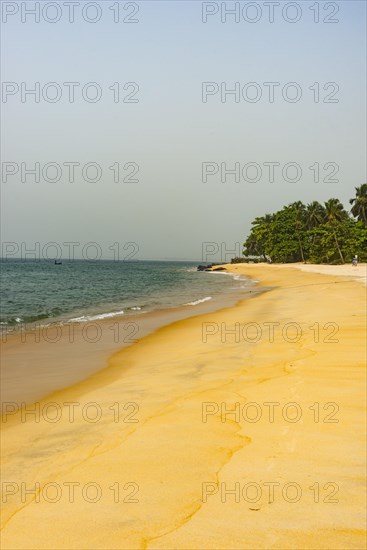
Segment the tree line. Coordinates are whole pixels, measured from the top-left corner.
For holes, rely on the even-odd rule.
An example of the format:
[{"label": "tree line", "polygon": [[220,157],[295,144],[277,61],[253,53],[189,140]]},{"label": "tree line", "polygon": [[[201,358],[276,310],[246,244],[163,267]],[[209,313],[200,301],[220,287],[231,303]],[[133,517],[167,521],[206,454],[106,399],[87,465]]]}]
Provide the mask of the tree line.
[{"label": "tree line", "polygon": [[244,244],[243,254],[247,257],[255,256],[263,260],[280,263],[301,262],[340,264],[351,261],[354,255],[358,255],[358,261],[367,261],[367,183],[355,188],[356,196],[349,201],[352,206],[349,213],[338,198],[331,198],[323,204],[314,201],[306,205],[299,201],[290,204],[275,213],[256,218],[252,223],[252,229]]}]

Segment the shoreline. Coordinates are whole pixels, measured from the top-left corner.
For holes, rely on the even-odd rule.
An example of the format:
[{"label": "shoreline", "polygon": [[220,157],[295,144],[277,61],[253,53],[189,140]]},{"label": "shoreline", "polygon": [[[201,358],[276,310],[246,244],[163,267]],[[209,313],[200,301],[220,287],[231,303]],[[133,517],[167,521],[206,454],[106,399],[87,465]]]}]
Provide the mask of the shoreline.
[{"label": "shoreline", "polygon": [[[134,346],[143,339],[163,328],[184,320],[199,317],[208,313],[218,312],[241,305],[242,301],[255,297],[275,288],[264,284],[257,276],[241,273],[246,268],[258,270],[262,268],[279,269],[290,269],[323,275],[336,275],[339,283],[347,277],[366,285],[367,281],[367,264],[360,264],[357,268],[349,266],[295,263],[291,264],[215,264],[215,268],[222,267],[227,270],[219,274],[239,275],[250,283],[249,288],[241,292],[223,293],[212,300],[193,306],[184,306],[147,311],[143,314],[132,314],[93,321],[55,323],[57,330],[62,329],[61,338],[54,342],[55,334],[46,339],[42,337],[42,330],[48,329],[48,325],[40,325],[39,330],[35,331],[36,325],[25,331],[5,335],[6,343],[0,340],[0,346],[2,357],[2,367],[0,371],[0,393],[1,415],[4,403],[14,403],[20,409],[72,387],[105,370],[113,356],[128,347]],[[49,368],[49,358],[53,357],[54,373]],[[32,380],[37,383],[31,387],[28,382],[30,369]],[[64,364],[76,366],[77,370],[70,371]],[[5,360],[10,362],[4,367]],[[95,330],[96,325],[100,333]]]},{"label": "shoreline", "polygon": [[[40,403],[41,413],[23,419],[17,414],[8,416],[3,437],[3,479],[14,484],[3,506],[3,549],[51,547],[57,549],[176,549],[299,550],[362,548],[364,543],[365,409],[365,292],[361,284],[335,276],[255,265],[227,266],[274,287],[252,300],[242,300],[232,307],[179,321],[158,330],[110,356],[108,367],[75,385],[52,395],[52,403],[60,405],[61,417],[53,423],[48,399]],[[91,504],[79,490],[90,483],[99,486],[101,499]],[[60,499],[52,502],[42,494],[48,483],[60,488]],[[39,482],[40,491],[21,500],[21,483],[31,488]],[[301,489],[301,497],[296,501],[292,492],[284,499],[284,488],[293,483]],[[261,488],[261,494],[255,503],[253,492],[243,498],[245,484]],[[77,482],[74,501],[70,503],[64,487]],[[249,328],[246,340],[233,332],[237,324]],[[94,416],[93,402],[103,412],[96,422],[81,412]],[[271,422],[265,403],[278,403]],[[262,338],[254,339],[254,322],[262,328]],[[66,403],[77,403],[72,421]],[[274,498],[270,498],[266,484],[275,483]],[[125,498],[114,500],[116,483]],[[294,324],[300,325],[303,334],[295,339]],[[58,519],[40,526],[39,517]],[[274,339],[269,338],[269,326],[274,323]],[[301,419],[293,421],[299,406]],[[232,493],[237,484],[239,488],[238,498]],[[262,418],[254,420],[259,406]],[[315,501],[315,487],[321,492]],[[227,332],[223,341],[223,323]]]},{"label": "shoreline", "polygon": [[131,314],[91,321],[42,324],[27,325],[26,330],[19,330],[3,335],[0,345],[2,356],[0,403],[12,402],[20,406],[29,405],[37,400],[44,399],[55,392],[65,389],[84,380],[107,367],[109,358],[115,352],[134,345],[143,338],[165,326],[184,319],[198,316],[233,306],[240,300],[252,298],[264,290],[249,278],[242,278],[249,284],[247,289],[229,291],[196,305],[183,305],[176,307],[148,311],[143,314]]}]

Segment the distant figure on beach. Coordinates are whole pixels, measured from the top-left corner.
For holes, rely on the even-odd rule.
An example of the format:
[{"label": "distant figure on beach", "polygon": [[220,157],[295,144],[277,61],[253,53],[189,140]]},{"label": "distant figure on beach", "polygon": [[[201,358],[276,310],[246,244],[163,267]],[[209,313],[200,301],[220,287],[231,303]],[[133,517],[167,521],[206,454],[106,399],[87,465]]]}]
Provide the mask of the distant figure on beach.
[{"label": "distant figure on beach", "polygon": [[352,266],[355,266],[355,268],[358,264],[358,257],[359,256],[355,255],[352,260]]}]

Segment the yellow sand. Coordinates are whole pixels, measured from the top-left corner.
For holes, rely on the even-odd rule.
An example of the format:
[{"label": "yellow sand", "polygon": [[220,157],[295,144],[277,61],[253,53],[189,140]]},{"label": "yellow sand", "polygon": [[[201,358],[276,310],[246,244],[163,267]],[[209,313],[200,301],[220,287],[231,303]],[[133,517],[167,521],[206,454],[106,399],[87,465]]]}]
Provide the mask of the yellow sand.
[{"label": "yellow sand", "polygon": [[[40,403],[41,417],[20,422],[19,415],[13,415],[2,425],[3,489],[18,491],[12,496],[3,495],[2,549],[138,549],[361,549],[365,547],[364,521],[365,341],[365,288],[349,276],[323,275],[274,266],[238,265],[229,268],[257,279],[274,289],[229,309],[178,322],[142,339],[139,343],[112,356],[108,367],[84,382],[56,394]],[[50,403],[76,402],[74,423],[63,408],[59,422],[49,422],[56,408],[43,409]],[[102,418],[94,424],[81,414],[82,407],[93,402],[102,409]],[[38,496],[21,494],[21,482],[27,490],[40,483]],[[69,502],[69,484],[76,481],[74,502]],[[269,422],[269,402],[276,402],[273,422]],[[235,329],[237,322],[240,336],[225,334],[223,328]],[[114,422],[115,403],[120,402],[120,421]],[[238,415],[221,413],[221,406],[240,411]],[[274,341],[269,341],[269,326],[263,323],[274,323]],[[91,405],[83,411],[92,419],[97,409]],[[203,405],[214,412],[202,421]],[[269,498],[269,483],[275,482],[274,498]],[[203,483],[213,494],[203,499]],[[203,342],[203,329],[215,332]],[[98,488],[101,500],[92,504],[93,499]],[[242,494],[236,495],[224,491],[237,488]],[[259,410],[263,416],[256,422],[251,422]],[[290,502],[301,488],[299,502]],[[120,487],[119,499],[110,487]],[[296,326],[297,322],[303,334],[297,339]],[[301,420],[290,422],[301,410]],[[319,422],[314,420],[319,407]]]}]

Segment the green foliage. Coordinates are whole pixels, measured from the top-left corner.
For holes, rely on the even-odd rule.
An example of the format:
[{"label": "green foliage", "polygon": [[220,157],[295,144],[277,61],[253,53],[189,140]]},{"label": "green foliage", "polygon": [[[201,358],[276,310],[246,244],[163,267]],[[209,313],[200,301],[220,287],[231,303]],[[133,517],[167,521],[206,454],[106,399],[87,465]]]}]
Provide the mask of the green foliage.
[{"label": "green foliage", "polygon": [[356,198],[350,199],[350,204],[354,205],[352,207],[351,212],[365,227],[367,224],[367,183],[355,188],[356,192]]},{"label": "green foliage", "polygon": [[351,212],[358,219],[354,220],[344,208],[339,199],[331,198],[322,205],[316,201],[304,206],[301,200],[284,207],[276,213],[256,218],[252,224],[252,229],[244,244],[243,254],[247,256],[254,255],[280,263],[297,262],[327,263],[331,264],[349,262],[356,253],[361,261],[367,261],[367,209],[363,209],[367,202],[367,183],[356,189],[357,195],[356,199],[351,199],[350,203],[354,205]]}]

